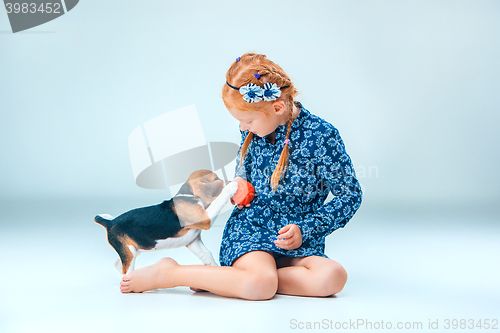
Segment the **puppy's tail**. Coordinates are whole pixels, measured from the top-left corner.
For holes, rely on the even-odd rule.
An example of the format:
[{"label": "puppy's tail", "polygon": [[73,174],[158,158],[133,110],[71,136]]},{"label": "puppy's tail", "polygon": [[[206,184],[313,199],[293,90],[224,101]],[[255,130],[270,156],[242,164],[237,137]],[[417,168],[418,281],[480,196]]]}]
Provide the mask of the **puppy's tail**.
[{"label": "puppy's tail", "polygon": [[106,214],[95,215],[94,222],[95,222],[101,225],[107,229],[108,229],[113,225],[113,221],[111,220],[115,219],[110,215]]}]

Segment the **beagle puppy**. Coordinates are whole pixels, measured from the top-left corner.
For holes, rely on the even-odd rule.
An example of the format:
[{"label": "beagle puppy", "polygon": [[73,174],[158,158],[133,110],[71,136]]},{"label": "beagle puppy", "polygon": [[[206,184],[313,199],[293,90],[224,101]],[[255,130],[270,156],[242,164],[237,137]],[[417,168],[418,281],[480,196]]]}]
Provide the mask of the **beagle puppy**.
[{"label": "beagle puppy", "polygon": [[222,209],[236,192],[238,188],[237,182],[231,182],[226,185],[214,172],[207,170],[199,170],[192,173],[174,197],[156,205],[134,209],[124,213],[115,218],[107,214],[100,214],[93,218],[95,222],[105,227],[109,244],[115,249],[119,256],[115,266],[123,275],[134,269],[136,257],[142,252],[186,246],[190,250],[206,265],[217,265],[212,255],[203,243],[200,236],[201,230],[208,230],[211,226]]}]

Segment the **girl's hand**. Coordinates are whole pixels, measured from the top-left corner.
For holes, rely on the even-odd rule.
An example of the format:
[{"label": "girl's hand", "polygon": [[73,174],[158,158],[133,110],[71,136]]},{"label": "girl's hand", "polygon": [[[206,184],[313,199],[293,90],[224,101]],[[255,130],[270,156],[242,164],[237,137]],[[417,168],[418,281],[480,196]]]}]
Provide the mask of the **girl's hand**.
[{"label": "girl's hand", "polygon": [[[238,209],[242,209],[244,207],[250,207],[251,205],[250,203],[244,206],[242,205],[237,205]],[[235,203],[231,197],[231,202],[234,206],[235,204]]]},{"label": "girl's hand", "polygon": [[[231,181],[234,182],[238,182],[242,180],[245,180],[241,177],[236,177]],[[244,206],[242,205],[237,205],[238,209],[242,209],[244,207],[250,207],[251,205],[250,203]],[[236,204],[232,198],[231,199],[231,204],[235,205]]]},{"label": "girl's hand", "polygon": [[302,236],[300,228],[294,224],[290,224],[285,226],[279,230],[279,234],[277,238],[274,242],[277,247],[282,248],[286,250],[290,250],[298,248],[302,245]]}]

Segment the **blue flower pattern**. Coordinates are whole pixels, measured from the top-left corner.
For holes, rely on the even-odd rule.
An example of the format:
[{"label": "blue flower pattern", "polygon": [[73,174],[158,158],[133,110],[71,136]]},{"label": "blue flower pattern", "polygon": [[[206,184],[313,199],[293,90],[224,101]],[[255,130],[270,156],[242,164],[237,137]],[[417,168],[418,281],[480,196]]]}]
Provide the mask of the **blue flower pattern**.
[{"label": "blue flower pattern", "polygon": [[273,101],[278,99],[281,95],[281,88],[276,85],[278,84],[272,83],[265,83],[263,87],[257,85],[252,83],[246,85],[241,87],[238,89],[244,100],[249,103],[253,103],[258,102],[262,100],[267,101]]},{"label": "blue flower pattern", "polygon": [[[219,255],[222,266],[229,266],[240,256],[251,251],[259,250],[271,252],[274,254],[295,257],[302,257],[314,255],[328,257],[324,254],[325,244],[325,237],[337,229],[344,227],[361,205],[362,193],[351,162],[338,131],[334,126],[305,109],[301,104],[296,103],[302,110],[292,124],[290,135],[288,166],[275,192],[270,185],[270,178],[278,162],[286,136],[287,125],[279,126],[275,131],[275,145],[266,138],[254,137],[249,147],[242,169],[237,169],[236,175],[245,178],[254,185],[256,196],[250,207],[241,209],[235,207],[225,226]],[[298,225],[302,232],[303,242],[299,248],[292,250],[285,250],[277,247],[273,242],[282,227],[292,223]],[[325,204],[325,200],[329,192],[334,195],[333,199]],[[248,132],[242,132],[242,144]],[[239,156],[235,164],[239,165]]]},{"label": "blue flower pattern", "polygon": [[281,96],[281,91],[277,84],[273,83],[274,84],[269,83],[265,83],[263,87],[263,100],[266,101],[273,101],[277,99]]},{"label": "blue flower pattern", "polygon": [[252,83],[248,84],[248,85],[244,86],[239,89],[240,94],[243,95],[243,98],[246,102],[251,103],[258,102],[262,100],[263,95],[263,91],[261,87],[256,85]]}]

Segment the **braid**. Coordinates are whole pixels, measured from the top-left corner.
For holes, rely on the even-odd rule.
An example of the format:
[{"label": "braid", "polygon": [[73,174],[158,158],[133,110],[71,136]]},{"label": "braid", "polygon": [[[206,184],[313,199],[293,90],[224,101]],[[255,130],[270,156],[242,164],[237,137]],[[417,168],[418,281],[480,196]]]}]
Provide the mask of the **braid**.
[{"label": "braid", "polygon": [[[286,142],[282,151],[276,168],[271,177],[271,186],[275,192],[276,191],[284,169],[288,164],[289,152],[288,145],[288,141],[284,141]],[[288,140],[291,127],[293,120],[293,109],[290,109],[290,116],[288,121],[286,137],[286,140]]]},{"label": "braid", "polygon": [[245,159],[248,148],[253,138],[253,133],[251,132],[249,132],[246,137],[245,140],[242,145],[240,153],[240,158],[238,168],[240,170],[243,163],[244,158]]},{"label": "braid", "polygon": [[[269,72],[272,76],[273,77],[269,80],[274,83],[277,82],[279,86],[290,86],[291,84],[291,80],[287,77],[283,77],[278,69],[273,67],[269,71]],[[290,112],[294,111],[293,110],[293,96],[289,94],[288,98],[285,98],[284,101],[287,108],[287,109],[291,110]]]}]

